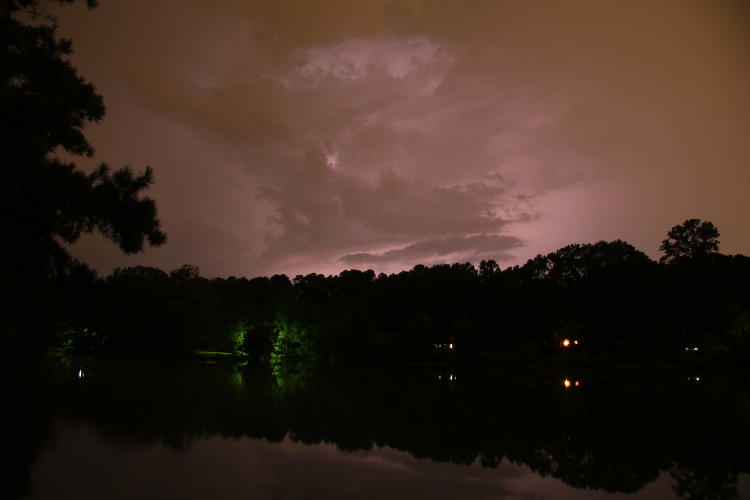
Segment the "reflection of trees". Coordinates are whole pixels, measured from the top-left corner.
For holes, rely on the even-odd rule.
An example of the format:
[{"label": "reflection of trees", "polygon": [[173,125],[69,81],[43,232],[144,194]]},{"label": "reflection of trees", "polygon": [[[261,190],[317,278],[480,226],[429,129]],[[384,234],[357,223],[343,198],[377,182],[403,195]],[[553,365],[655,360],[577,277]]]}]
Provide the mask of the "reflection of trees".
[{"label": "reflection of trees", "polygon": [[429,373],[401,369],[324,372],[302,365],[271,370],[247,368],[241,370],[230,364],[201,365],[176,362],[158,365],[109,362],[85,364],[86,379],[75,378],[78,365],[54,364],[56,371],[44,384],[29,374],[38,386],[25,403],[34,408],[35,399],[46,403],[39,408],[36,428],[51,428],[51,417],[92,424],[104,440],[129,445],[159,442],[178,450],[187,449],[193,439],[213,435],[262,438],[276,442],[288,435],[298,443],[332,443],[345,450],[366,450],[376,445],[402,450],[419,457],[464,464],[480,461],[485,467],[495,467],[505,460],[523,464],[541,475],[555,477],[575,487],[634,493],[665,471],[676,480],[675,492],[686,498],[731,498],[736,492],[737,474],[750,468],[744,453],[750,440],[746,381],[713,375],[697,384],[681,374],[576,376],[585,382],[580,388],[565,390],[557,374],[499,373],[494,375],[461,373],[458,382]]}]

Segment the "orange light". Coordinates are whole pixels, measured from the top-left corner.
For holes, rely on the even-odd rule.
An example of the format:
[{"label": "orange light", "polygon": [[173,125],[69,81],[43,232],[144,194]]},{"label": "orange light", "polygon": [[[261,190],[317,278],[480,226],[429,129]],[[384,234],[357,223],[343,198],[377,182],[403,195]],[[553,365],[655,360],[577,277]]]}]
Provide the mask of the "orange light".
[{"label": "orange light", "polygon": [[578,340],[574,340],[574,344],[577,345],[579,344],[579,341]]},{"label": "orange light", "polygon": [[563,382],[564,387],[566,388],[570,388],[571,384],[570,380],[566,378]]},{"label": "orange light", "polygon": [[568,339],[564,339],[562,343],[563,347],[569,347],[570,344],[570,340]]},{"label": "orange light", "polygon": [[579,381],[575,381],[575,385],[577,388],[580,384]]}]

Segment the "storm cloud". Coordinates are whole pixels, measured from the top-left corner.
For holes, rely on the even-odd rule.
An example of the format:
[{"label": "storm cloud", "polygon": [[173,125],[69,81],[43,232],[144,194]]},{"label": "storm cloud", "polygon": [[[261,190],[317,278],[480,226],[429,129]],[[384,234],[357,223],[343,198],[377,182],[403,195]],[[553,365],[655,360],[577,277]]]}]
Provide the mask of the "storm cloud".
[{"label": "storm cloud", "polygon": [[724,252],[748,252],[750,136],[750,9],[745,2],[613,2],[319,1],[126,2],[113,0],[90,12],[76,7],[60,10],[61,31],[75,40],[73,62],[103,93],[109,112],[103,123],[87,129],[100,161],[155,167],[157,183],[153,190],[171,244],[134,257],[121,256],[101,238],[88,237],[72,251],[104,272],[115,265],[148,264],[171,268],[190,261],[208,275],[337,272],[348,266],[371,266],[386,273],[424,263],[492,258],[513,264],[569,243],[624,238],[653,255],[668,228],[691,216],[712,220],[721,229]]}]

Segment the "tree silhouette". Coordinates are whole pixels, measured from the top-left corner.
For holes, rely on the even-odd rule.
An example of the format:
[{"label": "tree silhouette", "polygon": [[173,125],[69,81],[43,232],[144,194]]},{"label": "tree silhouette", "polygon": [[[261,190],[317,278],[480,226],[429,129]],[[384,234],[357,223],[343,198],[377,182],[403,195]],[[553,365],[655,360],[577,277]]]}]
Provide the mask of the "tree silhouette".
[{"label": "tree silhouette", "polygon": [[719,252],[719,230],[709,221],[704,222],[699,219],[689,219],[679,225],[675,226],[668,232],[667,237],[658,248],[665,253],[660,259],[660,263],[671,263],[679,259],[700,257]]},{"label": "tree silhouette", "polygon": [[[140,252],[146,243],[156,246],[166,242],[166,235],[161,231],[154,201],[139,194],[153,182],[153,172],[148,166],[142,174],[136,174],[127,166],[112,172],[106,163],[88,174],[78,169],[68,158],[93,156],[94,150],[83,134],[83,127],[89,122],[103,119],[105,112],[102,98],[91,83],[85,81],[69,61],[72,45],[71,40],[56,38],[56,21],[46,11],[47,2],[36,0],[1,0],[0,5],[0,242],[0,300],[6,307],[0,310],[0,336],[23,335],[19,330],[29,329],[23,315],[38,317],[51,314],[50,279],[68,274],[71,268],[79,265],[67,253],[64,244],[74,242],[83,234],[97,230],[114,242],[126,253]],[[55,0],[61,4],[71,4],[76,0]],[[88,7],[95,7],[96,1],[86,0]]]}]

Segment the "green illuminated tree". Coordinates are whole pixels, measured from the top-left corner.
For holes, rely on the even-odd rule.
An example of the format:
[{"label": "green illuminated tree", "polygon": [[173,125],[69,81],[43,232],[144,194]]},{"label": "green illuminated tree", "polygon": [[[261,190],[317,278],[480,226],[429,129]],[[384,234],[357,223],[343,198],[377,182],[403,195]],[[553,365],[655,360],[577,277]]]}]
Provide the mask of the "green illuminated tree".
[{"label": "green illuminated tree", "polygon": [[660,259],[660,263],[671,263],[684,258],[695,258],[717,253],[719,249],[719,232],[712,222],[696,219],[689,219],[679,225],[675,226],[668,232],[667,237],[661,244],[659,248],[664,254]]}]

